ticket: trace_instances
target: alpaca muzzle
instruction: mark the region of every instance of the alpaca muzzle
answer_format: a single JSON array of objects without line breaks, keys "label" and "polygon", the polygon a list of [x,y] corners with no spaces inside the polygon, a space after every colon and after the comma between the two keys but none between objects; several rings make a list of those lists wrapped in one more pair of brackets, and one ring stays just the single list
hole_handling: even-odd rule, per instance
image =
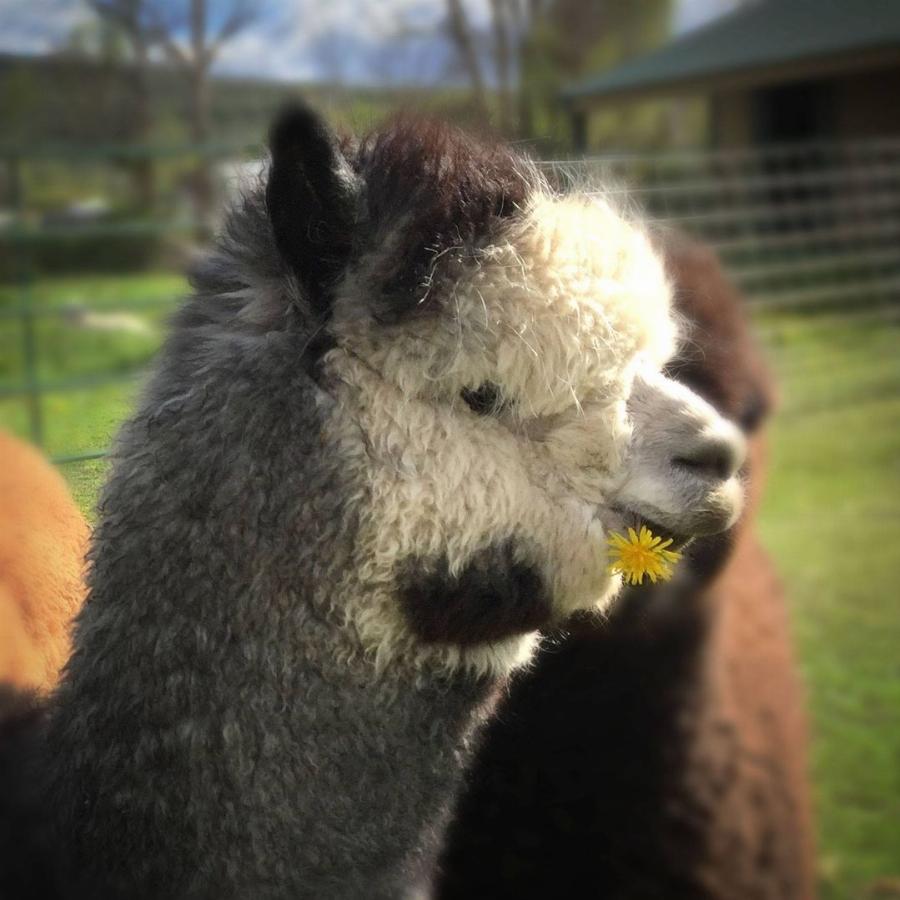
[{"label": "alpaca muzzle", "polygon": [[642,372],[636,378],[627,406],[633,429],[631,444],[615,492],[615,504],[658,524],[673,534],[687,537],[717,533],[732,526],[740,514],[743,503],[743,487],[739,474],[746,456],[746,442],[736,426],[719,415],[712,406],[684,386],[657,373]]}]

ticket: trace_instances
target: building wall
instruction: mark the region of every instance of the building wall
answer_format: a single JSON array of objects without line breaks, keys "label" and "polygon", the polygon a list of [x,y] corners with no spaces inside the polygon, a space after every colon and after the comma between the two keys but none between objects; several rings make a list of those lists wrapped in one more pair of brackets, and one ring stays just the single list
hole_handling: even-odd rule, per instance
[{"label": "building wall", "polygon": [[797,87],[808,89],[809,101],[822,103],[824,115],[817,117],[817,124],[810,134],[802,137],[829,139],[857,139],[900,135],[900,105],[897,101],[897,87],[900,83],[900,65],[892,67],[851,73],[816,81],[768,85],[764,88],[738,89],[713,95],[711,99],[712,119],[711,139],[714,146],[724,148],[739,148],[774,140],[787,139],[784,135],[772,134],[767,126],[774,117],[766,109],[766,104],[785,102],[792,94],[796,103]]},{"label": "building wall", "polygon": [[701,146],[709,142],[709,106],[707,98],[697,95],[641,99],[623,103],[586,102],[568,110],[572,148],[577,153],[607,153],[617,151],[650,151]]},{"label": "building wall", "polygon": [[900,87],[900,65],[891,68],[874,70],[850,75],[837,81],[835,86],[836,108],[836,129],[840,137],[862,137],[900,136],[900,103],[897,98]]},{"label": "building wall", "polygon": [[751,91],[737,90],[714,95],[711,99],[711,141],[715,147],[726,148],[746,147],[753,144]]}]

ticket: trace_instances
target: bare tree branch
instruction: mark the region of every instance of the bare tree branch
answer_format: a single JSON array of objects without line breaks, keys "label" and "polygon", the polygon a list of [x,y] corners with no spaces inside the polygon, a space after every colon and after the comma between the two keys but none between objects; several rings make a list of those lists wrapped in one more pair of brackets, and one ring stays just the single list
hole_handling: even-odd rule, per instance
[{"label": "bare tree branch", "polygon": [[482,69],[475,48],[466,14],[461,0],[447,0],[448,19],[447,24],[449,33],[457,49],[458,53],[471,81],[475,106],[482,115],[486,116],[487,110],[485,87]]},{"label": "bare tree branch", "polygon": [[212,50],[210,57],[210,63],[225,43],[254,22],[258,15],[258,8],[248,2],[238,2],[223,22],[218,31],[210,43]]},{"label": "bare tree branch", "polygon": [[161,46],[167,57],[171,63],[185,72],[189,72],[192,67],[192,60],[189,54],[168,34],[160,32],[155,39],[155,43]]},{"label": "bare tree branch", "polygon": [[[160,47],[167,58],[187,79],[189,88],[191,133],[194,141],[200,145],[210,138],[211,97],[210,69],[226,43],[251,24],[261,14],[261,4],[246,0],[231,0],[230,6],[222,3],[216,7],[225,12],[216,28],[210,28],[208,0],[88,0],[97,13],[116,25],[131,38],[136,48],[140,47],[139,57],[146,62],[148,50],[152,47]],[[211,183],[205,164],[201,163],[195,182],[195,198],[200,216],[206,218],[211,207]]]},{"label": "bare tree branch", "polygon": [[499,124],[501,131],[508,133],[511,129],[512,122],[511,93],[511,46],[515,38],[513,31],[513,23],[509,0],[491,0],[492,23],[494,42],[494,51],[498,82],[500,107]]},{"label": "bare tree branch", "polygon": [[[131,62],[124,74],[130,86],[131,95],[127,117],[129,139],[142,143],[148,139],[152,121],[151,97],[149,81],[149,51],[155,39],[147,22],[145,0],[89,0],[91,6],[100,18],[105,20],[121,33],[131,50]],[[153,163],[148,159],[138,159],[132,165],[133,177],[139,204],[144,211],[153,207],[155,199],[155,175]]]}]

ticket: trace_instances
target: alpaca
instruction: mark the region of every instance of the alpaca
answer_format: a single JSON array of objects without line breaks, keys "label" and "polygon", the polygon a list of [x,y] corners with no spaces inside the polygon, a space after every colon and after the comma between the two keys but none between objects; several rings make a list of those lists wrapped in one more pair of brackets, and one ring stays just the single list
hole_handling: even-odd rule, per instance
[{"label": "alpaca", "polygon": [[[554,196],[528,161],[436,125],[397,121],[356,144],[338,141],[312,112],[300,107],[285,113],[271,131],[268,181],[236,207],[215,247],[194,273],[194,294],[178,315],[138,410],[118,438],[90,554],[89,597],[76,621],[72,658],[46,711],[20,710],[17,755],[31,766],[16,782],[37,796],[7,800],[12,816],[47,811],[32,843],[15,854],[20,881],[57,872],[55,890],[63,897],[395,897],[424,888],[475,738],[510,673],[530,660],[540,630],[580,609],[606,609],[621,583],[609,570],[606,535],[640,518],[680,539],[726,530],[740,513],[743,437],[707,403],[660,372],[678,337],[664,266],[642,229],[596,198]],[[48,864],[47,846],[62,855]]]},{"label": "alpaca", "polygon": [[516,679],[478,751],[443,854],[440,898],[576,896],[636,899],[665,897],[741,900],[764,897],[797,900],[813,897],[812,832],[802,700],[789,643],[784,597],[770,561],[753,531],[752,516],[763,482],[764,440],[760,427],[772,398],[769,379],[748,331],[738,296],[710,250],[684,239],[670,239],[665,249],[678,307],[688,323],[688,340],[668,370],[752,434],[748,477],[751,502],[740,524],[728,535],[696,540],[672,584],[633,590],[618,602],[607,622],[583,618],[551,643],[529,672]]},{"label": "alpaca", "polygon": [[0,431],[0,635],[0,681],[42,692],[52,689],[69,652],[69,625],[83,598],[83,562],[89,535],[87,523],[75,505],[61,476],[34,447]]}]

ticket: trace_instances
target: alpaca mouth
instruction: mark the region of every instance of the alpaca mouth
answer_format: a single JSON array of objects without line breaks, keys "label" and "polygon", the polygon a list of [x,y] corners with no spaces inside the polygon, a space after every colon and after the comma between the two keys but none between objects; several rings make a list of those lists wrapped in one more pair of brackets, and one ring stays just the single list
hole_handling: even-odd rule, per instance
[{"label": "alpaca mouth", "polygon": [[612,511],[621,524],[612,526],[612,530],[632,528],[637,532],[642,525],[647,527],[653,534],[666,540],[671,538],[673,542],[670,549],[675,550],[680,550],[692,542],[695,536],[678,532],[647,515],[633,508],[618,506],[613,506]]}]

